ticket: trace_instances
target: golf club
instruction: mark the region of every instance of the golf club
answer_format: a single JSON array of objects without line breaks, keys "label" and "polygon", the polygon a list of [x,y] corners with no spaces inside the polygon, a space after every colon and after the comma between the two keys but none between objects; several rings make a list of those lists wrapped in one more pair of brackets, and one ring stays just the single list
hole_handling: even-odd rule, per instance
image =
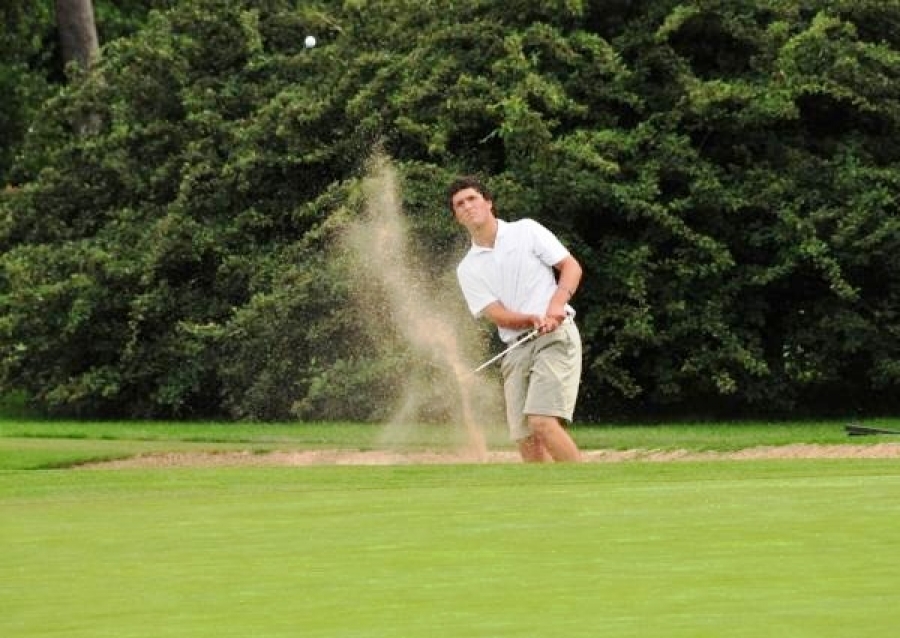
[{"label": "golf club", "polygon": [[477,373],[491,365],[502,358],[511,351],[534,338],[540,334],[539,329],[534,329],[516,341],[501,352],[486,361],[473,370],[473,374]]}]

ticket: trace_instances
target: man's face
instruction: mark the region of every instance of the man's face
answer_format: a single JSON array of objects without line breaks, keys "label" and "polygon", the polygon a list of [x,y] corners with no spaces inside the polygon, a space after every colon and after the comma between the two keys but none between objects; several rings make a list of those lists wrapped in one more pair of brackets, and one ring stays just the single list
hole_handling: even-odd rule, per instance
[{"label": "man's face", "polygon": [[459,223],[467,227],[478,226],[488,221],[493,215],[493,204],[491,200],[485,198],[479,191],[474,188],[469,187],[456,192],[452,197],[451,201],[454,214]]}]

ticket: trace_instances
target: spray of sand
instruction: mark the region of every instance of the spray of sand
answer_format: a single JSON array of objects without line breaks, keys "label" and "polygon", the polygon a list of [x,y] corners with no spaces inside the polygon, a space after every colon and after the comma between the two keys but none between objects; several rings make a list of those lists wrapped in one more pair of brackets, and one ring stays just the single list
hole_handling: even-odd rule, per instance
[{"label": "spray of sand", "polygon": [[[362,219],[350,229],[347,240],[364,270],[364,278],[377,284],[388,310],[385,317],[375,313],[380,319],[389,321],[419,362],[429,367],[433,378],[442,383],[448,380],[459,392],[458,416],[464,427],[466,453],[479,460],[487,459],[487,447],[484,428],[476,419],[476,406],[484,419],[484,412],[478,389],[479,379],[472,374],[472,365],[464,356],[464,327],[473,323],[470,317],[460,318],[458,310],[451,309],[441,300],[446,298],[446,291],[439,290],[436,283],[427,281],[407,243],[408,233],[403,213],[397,172],[387,157],[377,154],[372,158],[363,186],[366,210]],[[406,420],[427,393],[421,384],[410,378],[401,410],[394,419],[394,424]]]}]

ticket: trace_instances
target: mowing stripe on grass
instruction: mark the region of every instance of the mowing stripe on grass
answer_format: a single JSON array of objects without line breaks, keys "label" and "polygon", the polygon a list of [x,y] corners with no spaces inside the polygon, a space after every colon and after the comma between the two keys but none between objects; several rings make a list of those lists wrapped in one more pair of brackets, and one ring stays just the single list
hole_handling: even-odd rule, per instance
[{"label": "mowing stripe on grass", "polygon": [[900,571],[897,554],[900,466],[890,461],[806,461],[555,466],[477,466],[263,468],[98,472],[41,471],[0,473],[0,601],[0,636],[324,636],[384,637],[438,635],[443,637],[554,636],[783,636],[788,637],[893,636],[900,619],[894,592]]}]

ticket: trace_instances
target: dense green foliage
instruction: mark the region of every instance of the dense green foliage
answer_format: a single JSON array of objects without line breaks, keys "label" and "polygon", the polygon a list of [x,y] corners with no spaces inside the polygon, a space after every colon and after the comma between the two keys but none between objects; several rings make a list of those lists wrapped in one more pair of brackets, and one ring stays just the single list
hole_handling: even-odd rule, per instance
[{"label": "dense green foliage", "polygon": [[[32,122],[40,116],[40,106],[65,80],[67,70],[63,67],[55,21],[55,0],[4,0],[0,11],[0,93],[4,96],[0,108],[0,187],[19,178],[13,171],[16,164],[16,155]],[[150,9],[161,9],[172,5],[175,0],[94,0],[95,21],[101,41],[110,41],[132,33],[140,27]],[[40,158],[30,157],[32,163],[39,162]]]},{"label": "dense green foliage", "polygon": [[[132,37],[104,40],[102,60],[92,75],[71,81],[34,115],[11,174],[17,185],[0,202],[0,390],[23,389],[41,407],[71,413],[170,416],[224,414],[244,418],[382,418],[391,408],[404,373],[404,354],[366,339],[362,314],[351,308],[349,262],[333,247],[342,228],[360,212],[359,177],[374,146],[384,147],[402,172],[405,204],[419,247],[432,256],[432,275],[446,272],[460,252],[459,233],[442,206],[441,188],[457,170],[488,175],[504,218],[535,217],[559,233],[587,268],[576,302],[586,346],[581,418],[641,413],[877,412],[893,409],[900,384],[900,250],[896,196],[900,182],[900,70],[900,3],[896,0],[616,0],[320,2],[193,0],[150,15]],[[75,136],[71,124],[88,114],[101,122],[95,135]],[[319,47],[303,49],[304,34],[317,34]]]},{"label": "dense green foliage", "polygon": [[46,48],[44,38],[46,25],[51,22],[52,2],[35,3],[25,0],[15,2],[11,0],[0,7],[0,94],[3,98],[0,108],[0,187],[6,184],[7,173],[13,162],[15,153],[22,141],[30,121],[36,117],[37,108],[45,95],[49,93],[48,79],[40,71],[49,65],[50,52]]}]

